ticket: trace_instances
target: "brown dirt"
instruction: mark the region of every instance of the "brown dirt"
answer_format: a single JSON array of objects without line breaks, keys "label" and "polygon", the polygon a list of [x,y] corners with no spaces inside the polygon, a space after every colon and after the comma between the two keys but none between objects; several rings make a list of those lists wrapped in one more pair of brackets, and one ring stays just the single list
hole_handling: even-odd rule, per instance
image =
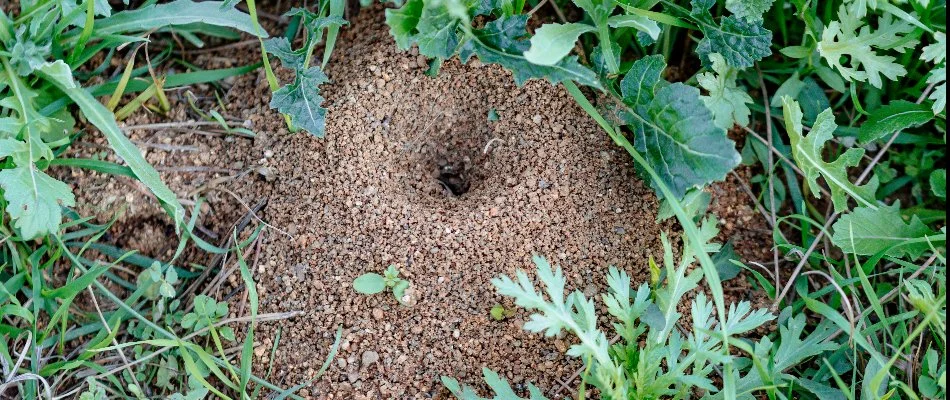
[{"label": "brown dirt", "polygon": [[[437,78],[425,77],[425,61],[413,52],[398,52],[386,30],[381,12],[363,12],[344,30],[327,73],[333,81],[322,89],[329,109],[325,140],[287,131],[281,118],[266,105],[271,97],[262,71],[224,83],[226,114],[248,122],[259,135],[256,139],[204,134],[195,130],[133,130],[130,136],[142,146],[147,157],[183,199],[196,192],[210,199],[201,211],[205,237],[215,242],[226,238],[234,222],[262,198],[269,202],[261,215],[275,229],[267,229],[255,273],[263,312],[303,311],[298,318],[259,326],[256,373],[263,374],[273,362],[272,382],[287,387],[311,379],[325,359],[337,328],[343,328],[343,343],[327,374],[299,394],[318,399],[445,398],[439,375],[451,375],[467,383],[481,385],[480,368],[493,368],[519,388],[531,381],[550,394],[576,371],[580,363],[564,355],[570,339],[528,334],[521,329],[529,314],[522,310],[498,323],[488,313],[496,303],[514,309],[513,303],[497,294],[489,281],[499,275],[533,267],[529,258],[537,253],[562,266],[570,286],[593,296],[603,289],[607,264],[626,269],[636,285],[648,278],[647,257],[661,255],[660,232],[673,232],[675,223],[655,224],[657,201],[651,190],[633,173],[630,157],[616,147],[560,87],[537,81],[516,88],[510,74],[495,66],[446,62]],[[162,258],[172,254],[177,241],[169,224],[138,183],[77,171],[72,178],[84,215],[108,216],[117,209],[127,208],[110,239],[117,245]],[[724,223],[723,239],[739,235],[739,253],[761,261],[762,238],[738,228],[762,222],[735,180],[712,187],[713,209]],[[410,306],[399,305],[391,295],[362,296],[353,291],[351,281],[365,272],[380,272],[392,263],[412,285]],[[139,114],[126,125],[195,119],[181,93],[171,95],[175,110],[167,117]],[[201,55],[194,63],[218,68],[255,59],[257,46],[228,55]],[[463,172],[469,191],[454,197],[438,179],[447,164]],[[90,138],[77,154],[101,151],[102,139]],[[736,278],[735,297],[748,297],[746,285]],[[279,331],[281,339],[273,360],[269,352]],[[494,123],[486,119],[493,108],[501,118]],[[370,365],[361,365],[374,352],[380,359]]]}]

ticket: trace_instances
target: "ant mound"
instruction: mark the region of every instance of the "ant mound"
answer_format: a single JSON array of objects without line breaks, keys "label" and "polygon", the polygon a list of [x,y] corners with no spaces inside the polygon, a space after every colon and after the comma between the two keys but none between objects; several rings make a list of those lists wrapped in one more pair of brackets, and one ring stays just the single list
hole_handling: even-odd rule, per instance
[{"label": "ant mound", "polygon": [[[343,32],[327,72],[333,82],[322,87],[328,109],[326,139],[316,139],[304,133],[287,134],[282,119],[266,110],[267,88],[261,76],[241,78],[234,89],[248,92],[246,103],[234,105],[256,116],[265,132],[256,143],[273,153],[263,162],[273,172],[273,183],[255,190],[269,198],[264,219],[284,233],[269,229],[255,271],[263,312],[302,311],[297,318],[259,326],[256,369],[262,375],[273,362],[271,381],[287,386],[310,380],[320,368],[340,326],[343,334],[339,351],[325,375],[302,393],[317,398],[357,399],[430,398],[444,392],[438,377],[448,375],[480,387],[482,366],[496,370],[517,388],[531,381],[551,395],[581,364],[565,355],[571,338],[548,338],[521,330],[529,314],[498,294],[489,280],[524,268],[533,272],[532,255],[541,255],[563,268],[570,287],[594,296],[604,288],[607,265],[626,269],[636,285],[648,279],[647,256],[660,253],[659,233],[670,226],[655,224],[658,202],[646,184],[634,175],[630,158],[612,143],[565,91],[540,80],[518,88],[509,73],[496,66],[446,61],[437,77],[426,76],[427,62],[414,51],[400,52],[388,34],[381,12],[365,11]],[[394,264],[411,284],[402,306],[391,294],[361,295],[353,290],[352,281],[365,272],[381,272]],[[503,321],[492,320],[489,310],[498,303],[515,312]],[[281,337],[275,354],[270,353],[279,328]]]}]

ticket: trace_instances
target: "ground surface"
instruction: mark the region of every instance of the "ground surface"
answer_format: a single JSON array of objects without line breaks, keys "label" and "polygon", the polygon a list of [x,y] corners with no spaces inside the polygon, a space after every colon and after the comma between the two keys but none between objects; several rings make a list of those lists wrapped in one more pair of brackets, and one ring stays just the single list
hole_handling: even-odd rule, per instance
[{"label": "ground surface", "polygon": [[[495,304],[514,306],[496,293],[489,281],[500,274],[512,274],[517,268],[533,269],[529,258],[537,253],[562,266],[571,285],[591,296],[603,289],[607,264],[625,269],[637,284],[648,279],[647,257],[661,255],[660,232],[676,235],[676,224],[654,222],[659,201],[634,173],[629,157],[615,146],[562,89],[540,81],[516,88],[510,74],[497,67],[447,62],[436,79],[425,76],[426,61],[412,52],[398,52],[378,11],[364,11],[344,30],[327,72],[333,82],[323,89],[329,110],[325,140],[287,131],[281,118],[267,107],[270,94],[262,71],[224,83],[227,116],[249,121],[257,139],[211,134],[197,128],[131,130],[130,134],[183,200],[198,194],[208,197],[201,224],[209,241],[221,242],[248,208],[267,201],[259,215],[271,225],[254,257],[262,312],[302,311],[299,317],[258,327],[257,372],[263,374],[273,362],[272,382],[288,387],[310,379],[322,365],[338,327],[343,329],[343,344],[327,375],[301,393],[318,399],[445,398],[438,376],[447,374],[477,385],[481,367],[493,368],[518,386],[531,381],[550,394],[580,366],[565,355],[568,340],[525,333],[521,328],[528,315],[523,310],[498,323],[488,313]],[[169,224],[136,183],[78,172],[72,178],[88,214],[108,216],[120,208],[126,209],[110,241],[161,258],[171,254],[177,241]],[[741,255],[763,261],[762,222],[735,177],[710,189],[714,196],[713,210],[723,221],[722,240],[733,238]],[[380,272],[392,263],[412,283],[409,305],[401,306],[389,295],[363,296],[352,291],[351,280],[365,272]],[[195,56],[198,65],[225,67],[259,58],[255,45],[222,53]],[[182,92],[171,96],[177,107],[170,117],[138,115],[126,125],[194,119]],[[449,168],[462,172],[468,191],[457,197],[438,179]],[[736,281],[730,292],[733,298],[746,298],[745,285]],[[90,137],[79,153],[97,151],[100,139]],[[280,344],[272,359],[270,350],[279,331]],[[500,117],[489,123],[491,109]]]}]

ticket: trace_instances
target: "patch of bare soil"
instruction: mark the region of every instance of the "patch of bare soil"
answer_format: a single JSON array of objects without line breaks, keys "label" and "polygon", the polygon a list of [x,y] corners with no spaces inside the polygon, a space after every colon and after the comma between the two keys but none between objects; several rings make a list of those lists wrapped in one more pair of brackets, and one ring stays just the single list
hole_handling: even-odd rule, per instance
[{"label": "patch of bare soil", "polygon": [[[130,134],[176,192],[186,200],[197,193],[210,199],[202,211],[202,236],[214,242],[222,241],[249,207],[268,201],[260,215],[275,229],[267,229],[254,269],[263,312],[302,311],[297,318],[259,326],[255,373],[264,375],[272,363],[271,381],[285,387],[311,380],[324,361],[338,328],[343,329],[341,349],[325,375],[299,394],[318,399],[446,398],[438,376],[449,375],[479,385],[482,366],[494,369],[520,389],[530,381],[551,394],[570,378],[581,364],[565,355],[570,338],[548,338],[521,330],[529,314],[496,293],[489,280],[520,268],[532,271],[531,256],[539,253],[563,268],[570,286],[593,296],[604,290],[607,265],[623,267],[637,284],[648,279],[647,257],[661,257],[660,232],[674,230],[673,222],[656,224],[657,198],[633,172],[630,157],[615,145],[561,88],[537,81],[516,88],[510,74],[498,67],[447,61],[436,79],[423,75],[428,64],[414,52],[399,52],[386,30],[381,11],[363,11],[343,33],[327,72],[333,81],[322,89],[328,107],[326,139],[288,132],[281,117],[269,109],[270,93],[262,71],[224,83],[228,115],[247,122],[259,134],[255,139],[209,134],[201,128],[133,129]],[[111,239],[117,245],[162,258],[172,254],[178,239],[139,183],[76,171],[72,179],[85,213],[107,217],[119,209],[126,209]],[[736,181],[711,188],[727,239],[758,217]],[[381,272],[392,263],[411,284],[409,305],[401,305],[390,295],[363,296],[352,290],[352,280],[365,272]],[[224,67],[258,58],[258,48],[250,45],[229,56],[202,54],[194,62],[207,67]],[[171,96],[177,106],[168,119],[139,114],[126,125],[196,119],[181,92]],[[499,323],[488,312],[496,303],[518,312]],[[740,254],[755,253],[763,247],[747,237],[737,244]],[[93,138],[76,152],[87,156],[103,146],[101,139]],[[232,276],[217,297],[232,292],[240,280]],[[271,349],[279,333],[280,343],[272,358]],[[748,287],[735,279],[742,293]],[[489,122],[490,111],[500,118]]]},{"label": "patch of bare soil", "polygon": [[[264,312],[303,310],[307,314],[282,324],[281,344],[276,354],[276,379],[289,384],[307,380],[320,366],[338,326],[344,329],[342,348],[327,376],[308,391],[317,398],[428,398],[444,392],[437,378],[445,373],[473,383],[479,380],[481,367],[490,367],[519,384],[534,382],[543,388],[554,388],[580,365],[563,355],[568,342],[525,333],[521,328],[528,315],[524,310],[502,323],[493,321],[488,313],[494,304],[514,305],[497,294],[489,281],[500,274],[512,274],[517,268],[531,269],[530,256],[540,253],[563,267],[570,282],[591,295],[600,289],[607,264],[625,268],[638,282],[647,279],[646,256],[659,253],[660,226],[654,223],[657,199],[634,174],[627,155],[613,145],[565,91],[540,81],[518,88],[509,74],[498,67],[445,63],[437,78],[425,77],[425,59],[395,49],[379,13],[364,13],[344,35],[328,71],[333,83],[325,88],[329,108],[326,140],[315,140],[305,135],[271,135],[267,164],[276,174],[267,209],[268,221],[293,236],[270,233],[257,274]],[[389,295],[365,296],[355,294],[350,282],[362,273],[383,271],[390,263],[399,267],[403,277],[412,282],[410,306],[401,306]],[[278,325],[261,327],[262,348],[268,350]],[[247,80],[253,100],[266,88],[258,82]],[[266,131],[280,131],[281,120],[269,117]],[[261,351],[261,366],[271,361],[268,352]],[[494,123],[487,119],[491,109],[501,118]],[[238,107],[264,108],[264,104],[234,104]]]}]

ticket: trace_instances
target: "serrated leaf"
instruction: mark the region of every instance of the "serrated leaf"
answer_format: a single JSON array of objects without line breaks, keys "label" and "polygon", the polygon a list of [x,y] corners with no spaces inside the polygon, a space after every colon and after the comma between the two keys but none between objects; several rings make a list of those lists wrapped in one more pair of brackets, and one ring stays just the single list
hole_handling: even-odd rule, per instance
[{"label": "serrated leaf", "polygon": [[704,36],[697,47],[697,52],[704,62],[708,61],[708,56],[713,53],[720,53],[729,65],[736,68],[744,68],[752,66],[754,62],[772,54],[770,47],[772,39],[772,33],[764,27],[762,21],[750,22],[733,15],[722,18],[717,24],[709,10],[716,4],[716,0],[691,0],[692,9],[690,14],[698,25]]},{"label": "serrated leaf", "polygon": [[554,84],[566,81],[574,81],[580,84],[597,88],[601,87],[596,75],[593,71],[579,64],[576,56],[567,56],[554,65],[549,66],[535,65],[524,58],[523,54],[530,46],[529,41],[520,39],[526,35],[526,26],[527,16],[521,16],[503,17],[489,23],[482,29],[473,30],[474,37],[466,43],[461,52],[460,56],[464,61],[475,54],[483,63],[496,63],[512,71],[516,84],[520,86],[530,79],[545,79]]},{"label": "serrated leaf", "polygon": [[298,71],[294,82],[285,86],[274,92],[270,103],[270,107],[290,116],[293,125],[306,130],[314,136],[321,138],[325,136],[325,119],[327,111],[322,105],[324,99],[320,94],[318,86],[329,81],[329,80],[319,67],[314,66],[302,71]]},{"label": "serrated leaf", "polygon": [[[902,52],[913,47],[918,41],[904,37],[914,30],[914,26],[885,13],[878,19],[878,28],[873,31],[866,25],[864,20],[852,14],[848,7],[841,5],[838,14],[839,20],[833,21],[824,28],[818,47],[818,51],[828,64],[839,72],[846,80],[868,82],[875,87],[881,88],[883,84],[881,75],[890,80],[906,75],[906,69],[892,56],[879,54],[883,51],[892,50]],[[843,59],[848,60],[848,65],[841,64]]]},{"label": "serrated leaf", "polygon": [[[658,66],[663,64],[661,55],[646,57],[635,62],[621,83],[625,104],[630,108],[619,115],[634,131],[634,144],[678,198],[682,198],[689,189],[702,186],[713,181],[722,179],[742,160],[733,142],[727,138],[725,130],[715,126],[711,112],[701,103],[699,90],[681,83],[669,84],[658,78]],[[651,86],[656,92],[649,93]],[[657,183],[651,182],[655,189]]]},{"label": "serrated leaf", "polygon": [[769,10],[775,0],[726,0],[726,9],[733,13],[736,17],[744,19],[750,22],[759,21],[763,19],[763,14]]},{"label": "serrated leaf", "polygon": [[709,56],[712,63],[713,72],[707,72],[697,75],[698,84],[709,92],[708,96],[700,96],[703,102],[710,110],[714,117],[715,124],[722,129],[729,130],[736,124],[743,126],[748,126],[751,112],[747,105],[754,101],[743,88],[739,88],[736,83],[738,71],[728,66],[722,56],[716,52]]},{"label": "serrated leaf", "polygon": [[57,232],[62,219],[62,206],[70,207],[75,205],[75,198],[69,186],[49,176],[31,164],[19,165],[15,168],[0,170],[0,186],[4,191],[3,195],[7,203],[6,210],[14,221],[14,225],[19,231],[22,238],[28,240],[39,236]]},{"label": "serrated leaf", "polygon": [[851,213],[841,216],[833,226],[832,242],[847,254],[874,255],[881,251],[888,250],[886,254],[893,257],[902,257],[907,256],[911,259],[916,259],[924,252],[930,250],[931,244],[926,241],[914,243],[908,243],[915,239],[919,239],[937,234],[913,215],[908,223],[902,218],[898,202],[891,206],[882,206],[875,210],[857,206]]},{"label": "serrated leaf", "polygon": [[385,19],[387,24],[390,28],[390,33],[395,40],[397,47],[403,50],[407,50],[411,47],[412,41],[412,36],[419,22],[422,12],[424,4],[423,0],[409,0],[401,7],[397,9],[385,9]]},{"label": "serrated leaf", "polygon": [[942,32],[934,32],[934,42],[923,48],[921,59],[929,62],[935,64],[935,68],[931,71],[927,81],[928,84],[936,85],[932,93],[928,98],[933,101],[932,110],[936,115],[944,111],[946,107],[946,82],[947,78],[946,63],[946,52],[947,45],[946,38],[946,34]]},{"label": "serrated leaf", "polygon": [[836,213],[848,210],[848,197],[853,198],[863,207],[877,209],[875,194],[879,183],[876,176],[872,176],[868,183],[860,186],[851,182],[847,168],[859,165],[864,153],[864,148],[851,148],[846,151],[836,160],[830,163],[824,161],[822,154],[824,145],[830,139],[837,126],[834,121],[834,116],[830,108],[819,114],[808,136],[803,136],[802,113],[798,102],[784,96],[783,101],[786,130],[790,138],[793,157],[805,175],[805,179],[814,195],[820,199],[821,191],[817,180],[820,176],[828,183]]},{"label": "serrated leaf", "polygon": [[584,33],[594,31],[596,27],[581,23],[570,23],[566,24],[550,23],[542,26],[536,30],[530,41],[531,47],[522,54],[529,62],[540,65],[549,66],[555,65],[562,59],[569,54],[580,36]]},{"label": "serrated leaf", "polygon": [[930,106],[899,100],[890,103],[873,111],[869,118],[860,128],[858,137],[862,142],[867,143],[878,140],[896,132],[909,128],[919,126],[930,121],[934,116]]},{"label": "serrated leaf", "polygon": [[267,37],[267,33],[261,28],[257,27],[248,14],[233,8],[222,8],[222,1],[211,1],[197,2],[190,0],[177,0],[169,3],[145,6],[134,10],[118,12],[109,17],[95,20],[96,33],[100,35],[117,34],[127,34],[131,32],[141,32],[169,26],[176,26],[199,23],[231,28],[256,36]]}]

